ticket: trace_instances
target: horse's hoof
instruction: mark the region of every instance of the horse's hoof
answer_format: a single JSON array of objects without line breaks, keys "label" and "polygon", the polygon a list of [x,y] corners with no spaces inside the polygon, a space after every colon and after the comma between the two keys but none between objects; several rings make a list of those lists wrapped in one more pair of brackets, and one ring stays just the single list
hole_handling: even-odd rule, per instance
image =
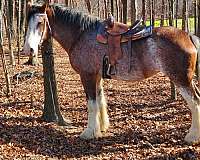
[{"label": "horse's hoof", "polygon": [[81,139],[92,139],[102,137],[102,135],[100,131],[96,131],[95,129],[87,128],[82,132],[82,134],[80,136]]},{"label": "horse's hoof", "polygon": [[192,131],[191,131],[186,135],[184,140],[189,144],[192,145],[200,143],[200,132],[194,130]]}]

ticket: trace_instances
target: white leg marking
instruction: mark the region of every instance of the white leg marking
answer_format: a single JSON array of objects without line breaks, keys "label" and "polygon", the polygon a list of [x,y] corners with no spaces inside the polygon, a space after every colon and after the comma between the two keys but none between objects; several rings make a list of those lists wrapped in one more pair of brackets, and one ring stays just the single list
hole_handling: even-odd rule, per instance
[{"label": "white leg marking", "polygon": [[100,118],[99,116],[100,123],[100,127],[101,131],[106,132],[109,126],[109,117],[107,111],[107,103],[105,97],[103,93],[103,90],[101,95],[97,97],[97,102],[100,108]]},{"label": "white leg marking", "polygon": [[186,135],[185,140],[186,142],[194,144],[195,143],[199,143],[200,141],[200,105],[199,105],[197,100],[195,100],[194,96],[193,96],[186,91],[187,90],[181,89],[180,90],[182,95],[187,102],[191,111],[192,117],[192,122],[191,126],[189,130],[189,133]]},{"label": "white leg marking", "polygon": [[97,138],[102,136],[100,129],[100,125],[99,121],[100,113],[98,103],[97,105],[96,101],[92,100],[88,100],[88,123],[87,127],[80,136],[81,138],[86,139],[90,139]]}]

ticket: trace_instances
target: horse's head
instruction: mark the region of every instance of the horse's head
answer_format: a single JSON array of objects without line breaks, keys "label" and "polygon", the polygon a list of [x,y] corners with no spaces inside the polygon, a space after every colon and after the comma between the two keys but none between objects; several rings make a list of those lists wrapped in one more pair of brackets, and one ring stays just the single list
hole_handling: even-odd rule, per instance
[{"label": "horse's head", "polygon": [[43,6],[37,7],[31,5],[29,6],[28,17],[27,22],[28,20],[28,25],[25,42],[23,49],[23,53],[25,54],[29,54],[36,55],[38,52],[38,48],[43,42],[51,32],[51,28],[49,23],[49,19],[47,13],[48,13],[50,9],[48,4],[44,4]]}]

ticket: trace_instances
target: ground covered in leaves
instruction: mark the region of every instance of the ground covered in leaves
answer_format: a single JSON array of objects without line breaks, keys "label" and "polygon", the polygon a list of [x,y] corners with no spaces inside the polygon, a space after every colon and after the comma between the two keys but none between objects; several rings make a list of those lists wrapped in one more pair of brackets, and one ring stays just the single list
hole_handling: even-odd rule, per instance
[{"label": "ground covered in leaves", "polygon": [[190,111],[179,93],[176,101],[170,99],[170,86],[169,79],[161,74],[155,76],[144,81],[134,83],[111,80],[105,80],[104,85],[105,93],[107,97],[110,120],[110,127],[107,133],[103,137],[96,140],[86,141],[79,138],[80,133],[83,131],[87,124],[87,111],[85,97],[79,77],[71,67],[69,63],[67,54],[61,48],[57,43],[54,47],[55,54],[56,70],[56,77],[57,81],[59,102],[63,116],[71,121],[71,126],[66,127],[62,127],[55,124],[42,122],[40,118],[42,114],[44,95],[42,72],[42,65],[34,67],[22,65],[27,59],[22,57],[20,61],[21,65],[17,65],[12,75],[22,71],[36,71],[40,74],[30,79],[23,79],[18,82],[14,79],[12,81],[12,94],[9,98],[5,96],[6,87],[1,62],[0,66],[0,159],[29,159],[33,160],[38,159],[134,159],[138,160],[147,159],[171,159],[169,160],[179,159],[192,160],[200,158],[200,145],[188,146],[183,140],[190,126],[191,118]]}]

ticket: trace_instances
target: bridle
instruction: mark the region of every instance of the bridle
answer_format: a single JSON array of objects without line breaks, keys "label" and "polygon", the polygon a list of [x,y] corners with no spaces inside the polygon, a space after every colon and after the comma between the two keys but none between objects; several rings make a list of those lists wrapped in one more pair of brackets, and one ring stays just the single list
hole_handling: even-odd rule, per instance
[{"label": "bridle", "polygon": [[46,13],[47,12],[43,13],[37,13],[34,15],[39,16],[44,16],[45,17],[44,21],[44,25],[41,38],[39,44],[39,46],[41,46],[43,42],[44,36],[45,36],[46,26],[48,26],[50,34],[51,35],[52,35],[52,31],[49,23],[48,17]]}]

